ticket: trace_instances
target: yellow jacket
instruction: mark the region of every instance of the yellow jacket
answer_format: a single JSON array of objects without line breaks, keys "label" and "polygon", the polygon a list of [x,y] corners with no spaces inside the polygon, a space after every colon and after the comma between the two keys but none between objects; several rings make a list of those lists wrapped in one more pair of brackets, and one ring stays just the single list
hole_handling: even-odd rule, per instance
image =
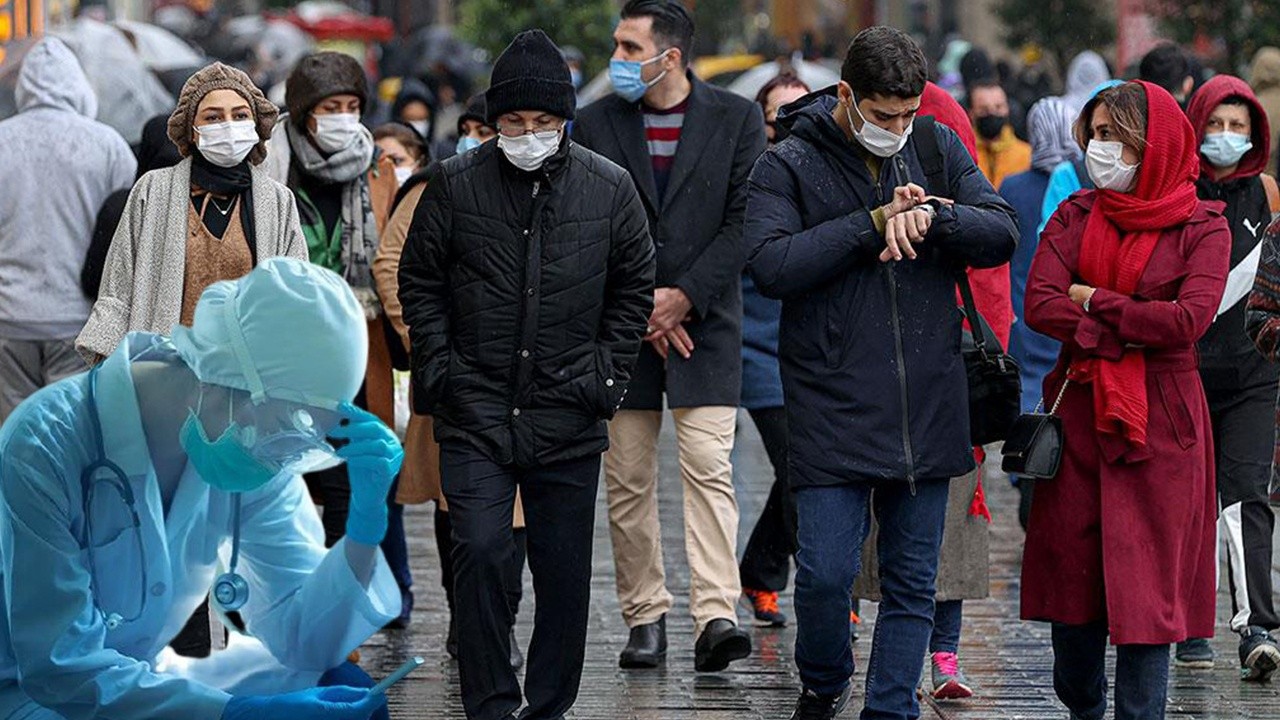
[{"label": "yellow jacket", "polygon": [[1006,125],[999,137],[993,141],[988,141],[974,131],[978,141],[978,164],[980,169],[997,190],[1006,177],[1031,170],[1031,145],[1017,138],[1012,127]]}]

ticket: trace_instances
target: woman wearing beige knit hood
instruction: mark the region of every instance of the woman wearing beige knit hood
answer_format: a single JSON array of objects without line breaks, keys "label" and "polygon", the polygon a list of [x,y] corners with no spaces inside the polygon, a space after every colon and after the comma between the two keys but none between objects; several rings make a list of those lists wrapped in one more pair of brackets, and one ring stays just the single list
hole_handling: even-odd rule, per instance
[{"label": "woman wearing beige knit hood", "polygon": [[167,133],[185,159],[174,167],[152,171],[142,177],[132,191],[107,256],[100,293],[89,320],[77,340],[77,348],[91,363],[111,354],[127,332],[141,330],[168,336],[175,324],[190,325],[196,302],[205,288],[218,281],[238,279],[262,260],[280,255],[307,260],[307,251],[293,194],[260,168],[279,112],[243,72],[217,62],[197,72],[185,83]]}]

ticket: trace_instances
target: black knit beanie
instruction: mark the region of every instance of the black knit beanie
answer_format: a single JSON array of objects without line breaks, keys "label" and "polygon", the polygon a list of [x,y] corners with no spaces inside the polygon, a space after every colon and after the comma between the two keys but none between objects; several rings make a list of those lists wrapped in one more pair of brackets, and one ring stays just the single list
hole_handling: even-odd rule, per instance
[{"label": "black knit beanie", "polygon": [[368,83],[363,69],[358,61],[346,54],[332,51],[325,51],[308,55],[301,60],[286,80],[286,94],[285,103],[290,115],[290,119],[297,127],[304,127],[309,114],[324,99],[335,95],[348,94],[355,95],[360,99],[362,110],[368,107]]},{"label": "black knit beanie", "polygon": [[487,121],[494,126],[500,116],[508,112],[535,110],[572,120],[576,104],[576,94],[571,81],[570,71],[559,49],[541,29],[535,29],[519,33],[497,60],[492,71],[490,88],[485,92]]},{"label": "black knit beanie", "polygon": [[478,93],[470,98],[458,119],[457,126],[457,132],[460,137],[464,134],[464,126],[469,121],[476,121],[483,124],[492,126],[489,122],[486,115],[486,105],[484,93]]}]

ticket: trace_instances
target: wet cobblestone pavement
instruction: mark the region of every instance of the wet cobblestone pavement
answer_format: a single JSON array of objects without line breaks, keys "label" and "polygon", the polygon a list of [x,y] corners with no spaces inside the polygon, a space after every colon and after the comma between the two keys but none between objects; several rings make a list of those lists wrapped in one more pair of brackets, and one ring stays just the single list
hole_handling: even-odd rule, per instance
[{"label": "wet cobblestone pavement", "polygon": [[[799,686],[792,656],[794,629],[753,629],[754,655],[720,674],[699,675],[693,671],[693,629],[687,606],[688,572],[684,559],[679,486],[673,439],[669,421],[663,435],[661,510],[669,587],[677,602],[668,620],[671,647],[664,670],[622,672],[615,663],[628,635],[617,609],[603,483],[597,513],[591,621],[581,695],[569,717],[581,720],[789,719]],[[1054,699],[1050,676],[1051,658],[1047,626],[1017,620],[1018,579],[1022,536],[1016,517],[1017,494],[1000,475],[987,481],[988,497],[994,517],[991,547],[991,599],[966,603],[961,658],[965,672],[978,690],[976,699],[922,705],[922,717],[964,720],[1013,720],[1066,719],[1067,713]],[[425,656],[427,664],[389,692],[393,719],[464,718],[459,695],[457,668],[444,651],[447,618],[432,535],[430,506],[411,508],[407,514],[417,605],[409,630],[381,632],[363,648],[362,666],[379,679],[412,655]],[[1229,615],[1229,600],[1219,592],[1219,632],[1213,642],[1218,658],[1214,671],[1172,670],[1168,718],[1180,720],[1280,719],[1280,681],[1264,684],[1243,683],[1237,678],[1236,643],[1222,621]],[[740,550],[764,502],[773,475],[756,432],[744,413],[734,457],[735,479],[741,509]],[[867,616],[855,652],[859,667],[853,702],[842,718],[857,718],[874,609],[863,603]],[[526,590],[517,625],[517,636],[525,649],[531,635],[534,600],[526,569]],[[783,612],[793,615],[789,591],[780,602]],[[740,607],[739,617],[747,627],[750,616]]]}]

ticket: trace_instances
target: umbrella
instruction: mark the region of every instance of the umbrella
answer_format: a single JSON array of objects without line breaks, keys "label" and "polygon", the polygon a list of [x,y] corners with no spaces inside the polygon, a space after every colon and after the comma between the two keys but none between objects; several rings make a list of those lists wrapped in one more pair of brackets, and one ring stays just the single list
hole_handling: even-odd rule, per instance
[{"label": "umbrella", "polygon": [[36,43],[38,39],[29,38],[5,43],[3,56],[0,60],[0,120],[10,117],[17,113],[15,93],[22,62],[28,52]]},{"label": "umbrella", "polygon": [[814,90],[827,87],[841,81],[839,73],[821,64],[793,58],[790,62],[770,62],[759,65],[742,74],[728,86],[729,90],[741,96],[754,99],[762,87],[771,79],[788,69],[799,76],[800,80]]},{"label": "umbrella", "polygon": [[155,115],[171,112],[176,101],[147,66],[122,32],[113,26],[83,16],[54,33],[68,44],[79,60],[99,101],[98,120],[114,128],[132,145],[140,143],[143,123]]},{"label": "umbrella", "polygon": [[474,45],[457,37],[451,28],[440,26],[429,26],[418,31],[393,50],[394,55],[387,64],[385,76],[409,76],[423,78],[436,75],[440,66],[457,77],[472,79],[483,76],[488,72],[488,54]]},{"label": "umbrella", "polygon": [[156,25],[128,20],[119,20],[113,24],[129,35],[139,56],[148,67],[157,72],[203,67],[207,63],[205,58],[184,41],[169,31]]}]

